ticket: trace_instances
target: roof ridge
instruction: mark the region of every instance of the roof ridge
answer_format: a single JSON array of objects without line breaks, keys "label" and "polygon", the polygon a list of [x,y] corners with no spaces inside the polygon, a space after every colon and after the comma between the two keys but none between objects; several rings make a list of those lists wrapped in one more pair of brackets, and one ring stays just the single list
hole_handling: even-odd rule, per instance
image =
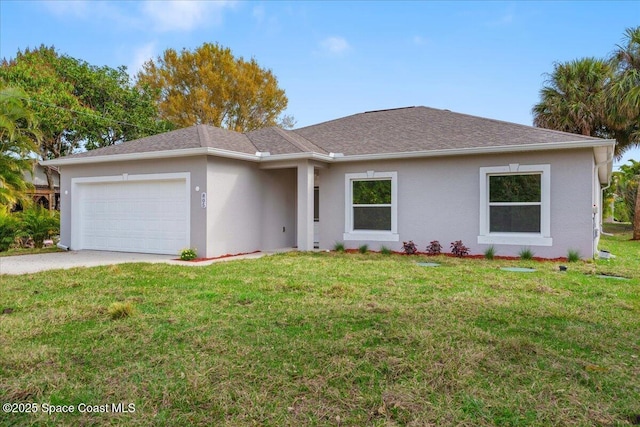
[{"label": "roof ridge", "polygon": [[[543,131],[547,131],[559,134],[577,136],[582,138],[593,139],[604,139],[606,138],[595,137],[587,135],[575,134],[575,133],[546,128],[530,125],[503,120],[479,116],[467,113],[462,113],[446,109],[439,109],[431,107],[423,106],[418,106],[415,108],[421,108],[438,111],[451,113],[454,114],[488,121],[505,124],[513,126],[518,126],[532,129],[531,128]],[[382,111],[387,111],[385,110],[379,110]]]},{"label": "roof ridge", "polygon": [[299,134],[293,130],[289,131],[276,126],[272,128],[290,143],[303,152],[307,152],[309,149],[309,147],[305,147],[297,141],[290,137],[290,132],[296,135],[296,137],[301,139],[310,145],[313,151],[318,150],[317,152],[327,152],[325,150],[306,138]]},{"label": "roof ridge", "polygon": [[389,108],[385,109],[373,110],[366,111],[363,113],[359,113],[362,114],[373,113],[391,111],[395,110],[410,109],[419,107],[421,106],[405,106],[407,107],[403,107]]},{"label": "roof ridge", "polygon": [[[230,134],[234,134],[240,136],[251,145],[256,152],[260,151],[248,136],[245,132],[239,132],[227,129],[206,124],[200,124],[195,126],[197,126],[199,139],[202,147],[209,147],[213,146],[213,141],[209,129],[214,129],[217,131],[222,131]],[[202,145],[204,143],[207,145]]]},{"label": "roof ridge", "polygon": [[211,141],[206,125],[202,124],[198,124],[196,125],[195,125],[197,132],[198,136],[198,140],[200,144],[201,147],[209,147]]}]

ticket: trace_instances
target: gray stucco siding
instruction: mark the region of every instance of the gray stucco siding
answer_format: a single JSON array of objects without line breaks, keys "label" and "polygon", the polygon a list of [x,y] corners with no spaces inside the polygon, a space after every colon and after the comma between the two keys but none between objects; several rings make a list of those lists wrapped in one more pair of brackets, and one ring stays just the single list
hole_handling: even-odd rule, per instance
[{"label": "gray stucco siding", "polygon": [[223,255],[275,249],[293,246],[295,241],[295,199],[296,181],[294,169],[274,170],[263,170],[255,163],[209,156],[207,167],[208,179],[207,248],[207,257],[214,257]]},{"label": "gray stucco siding", "polygon": [[[398,226],[399,242],[347,241],[344,245],[353,248],[366,243],[371,249],[378,250],[382,244],[394,250],[401,250],[402,241],[413,240],[422,251],[431,240],[439,240],[447,252],[451,241],[460,240],[475,254],[481,254],[490,245],[477,243],[479,233],[480,185],[479,171],[481,167],[503,166],[517,163],[523,165],[550,164],[550,224],[553,246],[530,246],[537,256],[546,257],[566,256],[568,248],[579,250],[583,257],[589,257],[593,250],[592,227],[593,161],[593,149],[542,152],[446,157],[423,159],[344,163],[334,164],[328,169],[320,171],[321,182],[320,193],[320,248],[329,249],[337,242],[343,241],[345,221],[345,173],[361,173],[371,170],[378,172],[398,172]],[[494,244],[499,255],[517,255],[523,246],[515,245]]]}]

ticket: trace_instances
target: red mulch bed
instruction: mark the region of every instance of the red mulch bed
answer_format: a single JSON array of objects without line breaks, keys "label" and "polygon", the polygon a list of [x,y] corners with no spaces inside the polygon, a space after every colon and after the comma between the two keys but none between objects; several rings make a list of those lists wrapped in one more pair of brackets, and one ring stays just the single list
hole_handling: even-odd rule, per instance
[{"label": "red mulch bed", "polygon": [[193,262],[200,262],[214,260],[222,259],[232,257],[251,254],[258,253],[262,251],[255,250],[257,251],[243,253],[229,254],[222,255],[217,257],[207,258],[196,258],[191,260],[185,261],[187,260],[176,259],[174,259],[178,261]]},{"label": "red mulch bed", "polygon": [[[537,257],[533,257],[532,260],[537,261],[565,262],[567,262],[567,257],[547,258]],[[403,252],[399,252],[393,251],[394,254],[401,255],[409,256],[416,255],[431,257],[436,255],[429,254],[425,252],[417,252],[414,254],[407,254]],[[493,260],[520,260],[520,257],[516,256],[504,256],[496,255]],[[475,255],[467,255],[462,258],[477,259],[484,259],[485,255],[477,254]],[[349,253],[359,253],[359,249],[345,249],[344,252]],[[443,253],[440,255],[451,257],[455,257],[455,255],[448,253]],[[370,252],[378,252],[376,251],[367,251]]]}]

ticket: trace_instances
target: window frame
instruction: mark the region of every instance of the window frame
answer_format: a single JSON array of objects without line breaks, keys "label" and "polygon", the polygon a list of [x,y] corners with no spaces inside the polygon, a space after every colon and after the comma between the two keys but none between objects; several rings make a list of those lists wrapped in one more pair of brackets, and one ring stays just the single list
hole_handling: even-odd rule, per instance
[{"label": "window frame", "polygon": [[[497,244],[543,246],[552,246],[553,242],[550,231],[550,164],[530,165],[510,164],[506,166],[481,167],[479,171],[480,183],[480,224],[477,244]],[[490,193],[489,189],[491,176],[504,176],[507,175],[540,175],[541,187],[540,202],[490,202]],[[490,232],[490,206],[525,206],[528,205],[540,205],[540,232]]]},{"label": "window frame", "polygon": [[[368,171],[365,173],[349,173],[345,174],[345,230],[342,238],[346,241],[360,240],[358,241],[399,241],[399,236],[397,230],[397,171],[383,172]],[[391,180],[391,204],[365,205],[370,206],[391,207],[391,230],[354,230],[354,207],[363,205],[353,205],[353,183],[359,181],[376,181],[380,180]]]}]

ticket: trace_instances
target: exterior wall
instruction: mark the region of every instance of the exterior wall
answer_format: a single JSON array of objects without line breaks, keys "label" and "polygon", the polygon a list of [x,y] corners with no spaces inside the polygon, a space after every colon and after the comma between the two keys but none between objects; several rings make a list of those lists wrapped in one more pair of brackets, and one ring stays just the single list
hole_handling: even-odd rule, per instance
[{"label": "exterior wall", "polygon": [[[445,251],[449,250],[449,243],[461,239],[473,254],[481,254],[490,245],[477,243],[479,231],[479,167],[503,166],[515,163],[526,165],[550,164],[551,189],[550,208],[552,246],[530,246],[537,256],[548,258],[566,256],[568,249],[577,249],[583,257],[590,257],[593,252],[593,196],[593,149],[571,150],[493,155],[483,155],[406,160],[396,160],[369,162],[338,163],[320,171],[322,184],[320,188],[320,249],[331,249],[336,242],[342,242],[345,224],[345,174],[352,173],[398,171],[398,226],[399,242],[353,241],[344,242],[347,248],[355,248],[366,243],[374,251],[382,245],[397,251],[401,251],[402,241],[413,240],[422,252],[431,240],[439,240]],[[515,245],[493,244],[498,255],[516,256],[523,246]]]},{"label": "exterior wall", "polygon": [[256,163],[213,157],[208,158],[208,184],[207,245],[206,256],[209,257],[294,246],[295,242],[295,192],[296,188],[295,173],[294,169],[274,170],[262,170]]},{"label": "exterior wall", "polygon": [[[203,231],[206,223],[205,210],[200,207],[200,192],[206,190],[206,161],[205,156],[168,159],[102,163],[68,166],[61,167],[61,228],[60,243],[73,249],[71,245],[72,211],[73,195],[71,183],[72,178],[83,177],[112,176],[127,174],[131,175],[185,172],[190,173],[191,196],[190,205],[191,224],[190,231],[190,246],[196,248],[206,248],[206,235]],[[197,185],[200,191],[195,191]]]}]

